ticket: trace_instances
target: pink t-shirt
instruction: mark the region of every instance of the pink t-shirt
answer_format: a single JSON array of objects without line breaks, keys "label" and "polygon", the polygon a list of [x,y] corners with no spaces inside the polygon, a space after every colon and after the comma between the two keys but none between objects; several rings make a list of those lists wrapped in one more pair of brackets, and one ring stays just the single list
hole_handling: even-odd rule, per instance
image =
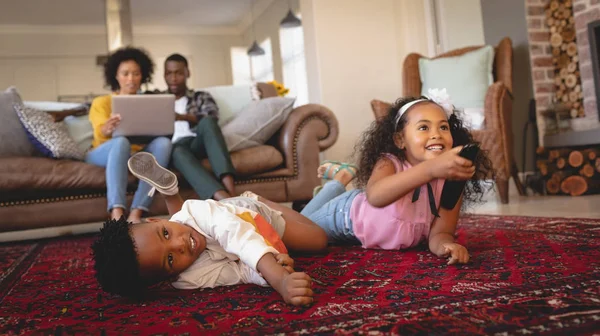
[{"label": "pink t-shirt", "polygon": [[[379,208],[373,206],[368,203],[365,190],[354,198],[350,211],[350,217],[353,223],[353,230],[357,239],[361,242],[364,248],[374,248],[390,250],[404,249],[415,246],[428,237],[431,224],[435,217],[431,212],[426,184],[421,186],[420,197],[416,202],[412,203],[413,190],[401,198],[385,207]],[[439,209],[439,202],[445,180],[437,179],[430,182],[435,198],[435,204]],[[390,159],[394,164],[397,173],[408,169],[412,166],[407,162],[402,162],[396,157],[390,154],[385,154],[386,158]]]}]

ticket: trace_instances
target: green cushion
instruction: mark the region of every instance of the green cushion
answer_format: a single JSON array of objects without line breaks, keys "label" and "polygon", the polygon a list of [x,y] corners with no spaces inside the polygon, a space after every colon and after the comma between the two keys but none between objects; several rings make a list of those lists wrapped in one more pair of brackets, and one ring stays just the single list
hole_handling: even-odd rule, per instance
[{"label": "green cushion", "polygon": [[420,78],[423,84],[421,94],[426,95],[429,88],[446,88],[450,96],[453,103],[456,108],[483,108],[486,92],[490,85],[493,84],[493,77],[492,70],[494,55],[494,49],[490,46],[486,46],[464,54],[460,56],[431,59],[420,58],[419,63]]}]

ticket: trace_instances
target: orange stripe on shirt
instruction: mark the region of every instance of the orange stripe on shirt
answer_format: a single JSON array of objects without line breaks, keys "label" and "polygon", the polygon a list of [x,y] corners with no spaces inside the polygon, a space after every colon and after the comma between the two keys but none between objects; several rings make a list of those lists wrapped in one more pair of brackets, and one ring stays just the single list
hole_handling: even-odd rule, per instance
[{"label": "orange stripe on shirt", "polygon": [[288,254],[288,252],[281,238],[269,222],[268,222],[259,214],[252,218],[252,214],[248,212],[244,212],[237,215],[238,217],[254,226],[257,233],[258,233],[264,238],[267,245],[271,246],[276,249],[280,253]]}]

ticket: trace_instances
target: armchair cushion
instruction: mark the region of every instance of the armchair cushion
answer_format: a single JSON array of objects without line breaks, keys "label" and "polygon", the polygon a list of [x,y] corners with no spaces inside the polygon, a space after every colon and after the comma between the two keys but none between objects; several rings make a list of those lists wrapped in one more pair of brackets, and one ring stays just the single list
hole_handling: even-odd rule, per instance
[{"label": "armchair cushion", "polygon": [[494,59],[494,49],[490,46],[486,46],[459,56],[430,59],[423,58],[419,59],[419,72],[422,83],[421,94],[426,94],[430,88],[446,88],[452,99],[454,105],[458,108],[484,108],[484,98],[487,90],[493,82],[492,68]]}]

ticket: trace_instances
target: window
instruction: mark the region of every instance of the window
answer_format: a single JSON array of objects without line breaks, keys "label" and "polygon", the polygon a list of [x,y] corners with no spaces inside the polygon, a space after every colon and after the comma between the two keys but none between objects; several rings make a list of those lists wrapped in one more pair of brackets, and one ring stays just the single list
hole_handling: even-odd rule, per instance
[{"label": "window", "polygon": [[250,65],[250,59],[245,48],[239,47],[232,47],[231,50],[232,75],[233,83],[234,85],[247,84],[252,82],[252,79]]},{"label": "window", "polygon": [[252,79],[256,82],[268,82],[274,80],[273,61],[272,54],[271,41],[268,37],[267,39],[261,42],[260,46],[265,52],[265,54],[260,56],[254,56],[250,57]]},{"label": "window", "polygon": [[280,40],[283,74],[283,83],[290,91],[289,95],[296,97],[295,106],[303,105],[308,103],[308,88],[306,70],[306,61],[304,51],[304,39],[302,26],[291,28],[280,28]]}]

